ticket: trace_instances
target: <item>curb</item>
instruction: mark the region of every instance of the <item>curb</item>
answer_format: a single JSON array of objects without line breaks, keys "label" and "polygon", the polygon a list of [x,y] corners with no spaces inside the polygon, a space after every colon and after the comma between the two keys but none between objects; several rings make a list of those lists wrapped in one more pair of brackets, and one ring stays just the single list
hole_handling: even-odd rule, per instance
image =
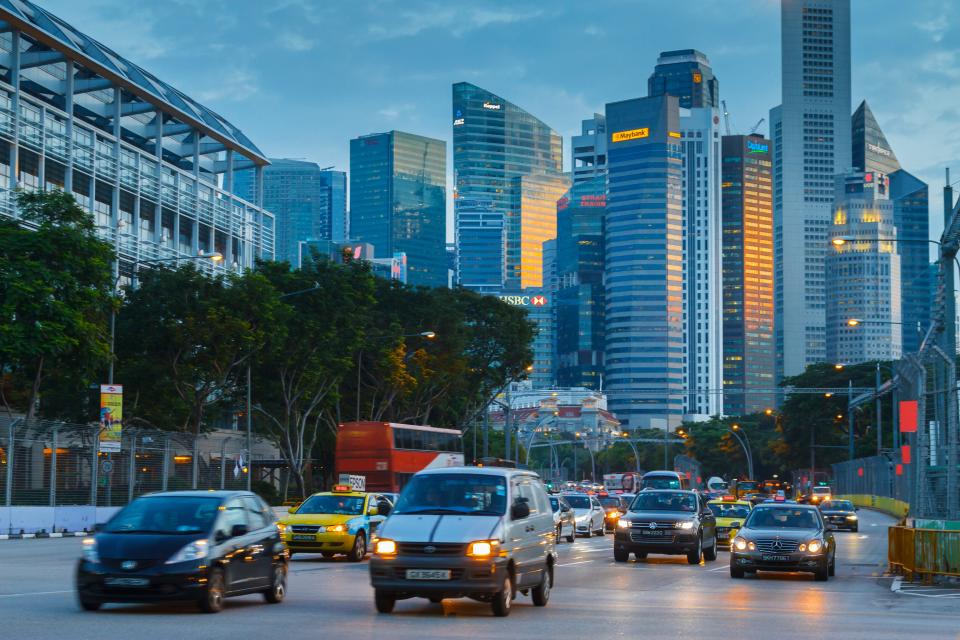
[{"label": "curb", "polygon": [[90,535],[89,532],[82,532],[43,533],[31,533],[9,534],[0,534],[0,541],[5,540],[36,539],[58,538],[73,537],[82,537]]}]

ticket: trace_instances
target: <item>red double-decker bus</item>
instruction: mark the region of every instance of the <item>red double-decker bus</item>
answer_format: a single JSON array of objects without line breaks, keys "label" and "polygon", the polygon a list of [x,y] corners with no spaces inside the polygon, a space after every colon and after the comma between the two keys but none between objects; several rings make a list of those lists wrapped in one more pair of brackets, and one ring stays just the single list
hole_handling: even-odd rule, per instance
[{"label": "red double-decker bus", "polygon": [[348,422],[339,425],[336,445],[335,474],[365,475],[367,491],[399,492],[408,480],[417,472],[427,468],[455,466],[463,466],[462,435],[459,430],[385,422]]}]

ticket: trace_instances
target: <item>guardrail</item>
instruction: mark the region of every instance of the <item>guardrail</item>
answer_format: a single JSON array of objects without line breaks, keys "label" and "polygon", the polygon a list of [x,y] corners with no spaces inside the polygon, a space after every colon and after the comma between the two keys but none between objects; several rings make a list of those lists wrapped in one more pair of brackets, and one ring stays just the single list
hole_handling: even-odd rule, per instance
[{"label": "guardrail", "polygon": [[949,576],[960,577],[960,531],[950,531],[931,529],[915,529],[902,526],[893,526],[888,528],[888,562],[891,573],[901,573],[910,580],[918,575],[928,582],[935,576]]},{"label": "guardrail", "polygon": [[834,497],[838,499],[850,500],[854,505],[879,511],[900,519],[905,518],[909,511],[909,504],[903,501],[898,499],[881,496],[858,494],[851,495],[838,495]]}]

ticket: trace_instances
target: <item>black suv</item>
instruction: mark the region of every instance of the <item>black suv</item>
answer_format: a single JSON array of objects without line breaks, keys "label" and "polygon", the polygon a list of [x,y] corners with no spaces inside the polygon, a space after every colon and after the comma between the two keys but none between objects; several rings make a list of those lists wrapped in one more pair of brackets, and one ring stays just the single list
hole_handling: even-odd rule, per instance
[{"label": "black suv", "polygon": [[632,502],[627,513],[620,518],[617,525],[614,544],[614,557],[617,562],[627,562],[632,551],[638,559],[644,559],[650,553],[677,555],[686,554],[689,564],[698,564],[702,558],[712,562],[717,556],[716,521],[704,498],[694,491],[684,490],[643,490]]},{"label": "black suv", "polygon": [[854,506],[851,501],[832,499],[822,502],[819,506],[823,519],[828,523],[839,529],[846,529],[854,532],[858,532],[858,518],[857,514],[858,508]]}]

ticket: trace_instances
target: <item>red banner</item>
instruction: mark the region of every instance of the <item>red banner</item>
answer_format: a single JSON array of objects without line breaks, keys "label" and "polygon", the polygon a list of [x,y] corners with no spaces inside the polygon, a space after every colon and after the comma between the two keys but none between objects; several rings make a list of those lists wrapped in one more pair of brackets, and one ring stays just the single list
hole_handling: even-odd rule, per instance
[{"label": "red banner", "polygon": [[910,445],[901,445],[901,460],[903,464],[911,464],[911,449]]},{"label": "red banner", "polygon": [[857,472],[859,477],[863,477],[864,473],[864,471],[863,467],[859,467]]},{"label": "red banner", "polygon": [[899,401],[899,428],[901,433],[914,433],[917,431],[918,419],[918,404],[916,400]]},{"label": "red banner", "polygon": [[895,468],[896,474],[897,476],[903,475],[903,464],[897,464]]}]

